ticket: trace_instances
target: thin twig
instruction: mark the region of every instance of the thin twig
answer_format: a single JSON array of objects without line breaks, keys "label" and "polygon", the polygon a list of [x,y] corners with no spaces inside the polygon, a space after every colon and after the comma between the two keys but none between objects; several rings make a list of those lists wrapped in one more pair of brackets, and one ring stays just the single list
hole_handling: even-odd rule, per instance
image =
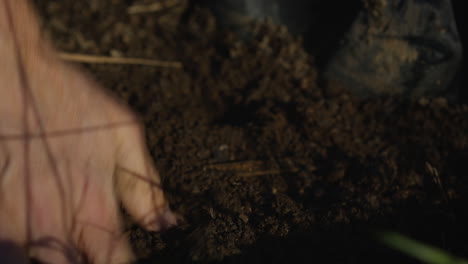
[{"label": "thin twig", "polygon": [[249,177],[258,176],[271,175],[275,175],[288,172],[290,171],[271,170],[263,170],[259,171],[245,172],[240,172],[236,174],[240,177]]},{"label": "thin twig", "polygon": [[445,202],[447,202],[449,201],[448,196],[443,186],[442,181],[439,174],[438,170],[434,167],[428,162],[425,162],[426,169],[428,170],[430,174],[432,174],[434,182],[438,185],[439,188],[443,198]]},{"label": "thin twig", "polygon": [[270,175],[285,173],[295,172],[298,170],[293,168],[277,169],[278,164],[273,164],[270,162],[259,160],[247,160],[243,161],[234,161],[204,165],[203,168],[205,170],[211,170],[220,171],[233,172],[237,175],[243,177]]},{"label": "thin twig", "polygon": [[128,14],[132,14],[130,15],[137,14],[146,13],[157,12],[174,7],[175,6],[181,4],[181,0],[168,0],[170,1],[157,2],[150,4],[137,4],[132,6],[127,9]]},{"label": "thin twig", "polygon": [[74,128],[62,130],[50,131],[36,133],[22,134],[0,134],[0,141],[11,140],[25,140],[26,138],[33,139],[46,137],[48,138],[69,136],[74,135],[87,133],[91,133],[104,130],[114,129],[122,127],[131,126],[136,125],[136,121],[127,121],[125,122],[120,122],[112,123],[101,125],[92,126],[81,128]]},{"label": "thin twig", "polygon": [[84,63],[99,64],[116,64],[139,65],[150,66],[170,68],[181,68],[183,67],[182,63],[175,61],[164,61],[147,59],[135,58],[123,58],[119,57],[99,56],[89,55],[83,54],[65,53],[61,52],[63,53],[59,53],[59,57],[64,60],[68,61]]},{"label": "thin twig", "polygon": [[203,169],[209,169],[221,171],[252,171],[261,169],[265,166],[265,162],[260,160],[246,160],[244,161],[232,161],[205,165]]}]

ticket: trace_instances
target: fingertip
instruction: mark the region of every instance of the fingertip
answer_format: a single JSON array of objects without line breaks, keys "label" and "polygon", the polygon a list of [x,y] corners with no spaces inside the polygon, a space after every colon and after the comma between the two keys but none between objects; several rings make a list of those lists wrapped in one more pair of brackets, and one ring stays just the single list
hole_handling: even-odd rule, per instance
[{"label": "fingertip", "polygon": [[171,211],[169,207],[166,207],[163,211],[159,212],[154,212],[154,214],[150,217],[148,217],[146,221],[142,224],[145,229],[149,231],[159,231],[166,230],[172,227],[177,225],[177,216]]}]

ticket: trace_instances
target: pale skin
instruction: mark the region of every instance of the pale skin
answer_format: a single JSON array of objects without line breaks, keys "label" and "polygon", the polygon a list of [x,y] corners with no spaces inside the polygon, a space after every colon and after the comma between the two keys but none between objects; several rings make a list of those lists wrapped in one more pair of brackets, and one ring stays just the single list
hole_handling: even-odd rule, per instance
[{"label": "pale skin", "polygon": [[134,257],[122,227],[119,205],[121,203],[137,223],[150,230],[157,231],[175,224],[177,219],[170,210],[160,185],[160,179],[145,144],[143,129],[138,119],[131,111],[103,89],[88,76],[73,66],[59,60],[49,42],[42,38],[35,14],[26,0],[0,0],[0,217],[0,263],[28,263],[28,258],[32,257],[44,263],[103,263],[131,263]]}]

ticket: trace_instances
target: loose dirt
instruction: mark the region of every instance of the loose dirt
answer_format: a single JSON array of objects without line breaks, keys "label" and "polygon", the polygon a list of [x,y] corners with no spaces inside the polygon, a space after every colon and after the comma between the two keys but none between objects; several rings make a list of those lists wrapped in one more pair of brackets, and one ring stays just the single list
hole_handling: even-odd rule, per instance
[{"label": "loose dirt", "polygon": [[352,96],[343,87],[322,81],[314,61],[314,55],[305,52],[299,39],[291,36],[284,28],[262,23],[252,26],[252,39],[242,40],[220,28],[208,10],[191,6],[185,2],[158,12],[129,15],[126,10],[134,2],[125,0],[59,1],[36,1],[44,20],[44,29],[60,50],[88,54],[107,55],[178,61],[184,65],[183,69],[113,65],[84,65],[88,72],[140,114],[146,126],[148,143],[172,208],[184,219],[179,226],[162,233],[145,232],[134,224],[128,224],[133,245],[142,263],[367,263],[415,263],[411,259],[384,246],[375,239],[375,232],[386,230],[396,231],[442,248],[461,257],[468,256],[468,105],[449,103],[442,98],[423,98],[413,103],[400,98],[384,98],[363,100]]}]

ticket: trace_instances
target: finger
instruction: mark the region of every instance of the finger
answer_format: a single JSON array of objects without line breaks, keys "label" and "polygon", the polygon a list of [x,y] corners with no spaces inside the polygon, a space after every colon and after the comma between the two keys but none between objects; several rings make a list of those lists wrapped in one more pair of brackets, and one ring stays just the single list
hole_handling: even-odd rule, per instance
[{"label": "finger", "polygon": [[128,241],[128,236],[122,233],[120,227],[111,228],[110,226],[102,226],[87,224],[83,226],[80,242],[85,251],[87,263],[100,264],[120,264],[133,263],[135,259]]},{"label": "finger", "polygon": [[[104,185],[95,183],[86,186],[82,195],[82,199],[80,208],[76,213],[72,226],[72,234],[73,240],[76,246],[83,254],[85,263],[99,264],[130,263],[133,261],[134,257],[126,237],[122,233],[120,213],[117,200],[114,194],[112,185],[109,181]],[[98,173],[92,178],[97,178],[100,173]]]},{"label": "finger", "polygon": [[126,128],[121,135],[121,142],[118,156],[117,167],[115,172],[115,176],[117,192],[124,205],[130,214],[140,225],[149,230],[157,231],[176,224],[176,218],[169,208],[160,183],[160,179],[145,145],[144,136],[142,128],[135,126],[136,127]]},{"label": "finger", "polygon": [[61,238],[50,236],[44,236],[30,242],[28,246],[28,253],[29,257],[41,263],[49,263],[53,264],[57,263],[70,264],[81,263],[81,259],[82,257],[78,250],[72,242],[68,240]]}]

